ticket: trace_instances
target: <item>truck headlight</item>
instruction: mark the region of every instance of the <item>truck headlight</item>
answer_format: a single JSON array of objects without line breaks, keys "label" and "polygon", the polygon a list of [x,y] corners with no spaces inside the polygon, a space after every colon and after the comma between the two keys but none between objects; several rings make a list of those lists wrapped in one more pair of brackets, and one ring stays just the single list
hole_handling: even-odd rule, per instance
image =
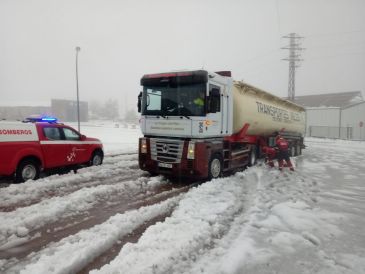
[{"label": "truck headlight", "polygon": [[141,143],[140,152],[146,154],[147,152],[147,139],[145,138],[141,138]]},{"label": "truck headlight", "polygon": [[187,155],[187,159],[195,159],[195,142],[189,142]]}]

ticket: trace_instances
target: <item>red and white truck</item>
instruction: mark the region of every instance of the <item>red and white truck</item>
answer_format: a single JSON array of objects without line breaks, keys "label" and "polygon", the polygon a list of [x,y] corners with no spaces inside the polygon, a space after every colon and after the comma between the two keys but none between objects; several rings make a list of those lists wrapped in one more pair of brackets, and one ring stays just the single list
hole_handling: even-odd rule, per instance
[{"label": "red and white truck", "polygon": [[39,178],[41,170],[44,170],[72,166],[76,166],[85,164],[90,165],[98,165],[102,164],[103,158],[103,146],[100,140],[82,135],[71,127],[57,122],[54,118],[29,119],[28,122],[0,122],[0,176],[14,176],[16,183]]},{"label": "red and white truck", "polygon": [[222,173],[242,168],[246,166],[255,164],[256,159],[263,156],[263,148],[275,145],[274,132],[279,131],[290,143],[291,156],[300,155],[304,147],[303,136],[305,129],[305,111],[303,107],[283,99],[243,82],[233,80],[229,71],[215,72],[210,72],[203,70],[198,70],[144,75],[141,80],[143,90],[138,97],[138,107],[141,114],[140,125],[144,136],[139,141],[139,167],[153,174],[165,174],[170,176],[199,178],[218,178]]}]

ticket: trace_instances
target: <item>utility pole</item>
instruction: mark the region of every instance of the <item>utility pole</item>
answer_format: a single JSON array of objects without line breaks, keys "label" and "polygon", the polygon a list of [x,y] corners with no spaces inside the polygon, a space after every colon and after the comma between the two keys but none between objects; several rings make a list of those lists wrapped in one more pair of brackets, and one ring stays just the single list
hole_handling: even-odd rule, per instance
[{"label": "utility pole", "polygon": [[294,102],[295,98],[295,76],[296,68],[300,66],[297,64],[304,59],[300,59],[301,53],[300,55],[300,51],[304,50],[304,48],[300,47],[302,37],[295,33],[291,33],[287,35],[282,37],[283,38],[289,39],[289,45],[286,47],[280,48],[282,49],[289,50],[289,54],[288,58],[281,59],[289,62],[289,71],[288,92],[288,100]]},{"label": "utility pole", "polygon": [[79,89],[78,72],[78,54],[81,49],[78,45],[75,49],[76,51],[76,81],[77,99],[77,112],[78,130],[80,134],[80,112],[79,95]]}]

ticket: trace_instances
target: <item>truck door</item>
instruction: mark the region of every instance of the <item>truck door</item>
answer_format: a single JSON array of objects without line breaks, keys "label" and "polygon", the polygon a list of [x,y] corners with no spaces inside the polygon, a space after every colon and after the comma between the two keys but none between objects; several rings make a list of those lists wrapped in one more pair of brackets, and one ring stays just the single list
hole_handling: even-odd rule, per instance
[{"label": "truck door", "polygon": [[43,127],[42,131],[44,136],[40,142],[44,158],[44,164],[46,168],[51,168],[63,166],[65,165],[65,161],[68,149],[68,147],[62,139],[62,135],[60,129],[57,127],[52,125],[48,125]]},{"label": "truck door", "polygon": [[68,152],[66,160],[67,160],[67,164],[81,164],[87,162],[89,159],[90,153],[88,153],[88,148],[91,146],[80,140],[81,139],[81,135],[76,131],[70,128],[64,127],[62,127],[63,132],[65,140],[65,141],[68,145]]},{"label": "truck door", "polygon": [[208,99],[209,97],[208,104],[208,112],[206,117],[207,119],[205,125],[205,133],[207,136],[212,135],[216,136],[224,133],[223,128],[222,118],[222,114],[223,106],[222,107],[223,99],[222,94],[224,86],[218,83],[209,83]]}]

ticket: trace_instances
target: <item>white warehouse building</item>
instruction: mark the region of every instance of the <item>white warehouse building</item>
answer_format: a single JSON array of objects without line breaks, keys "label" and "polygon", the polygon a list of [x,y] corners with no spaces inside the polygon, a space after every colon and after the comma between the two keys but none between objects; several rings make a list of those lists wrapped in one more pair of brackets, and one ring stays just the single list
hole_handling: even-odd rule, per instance
[{"label": "white warehouse building", "polygon": [[365,140],[365,103],[361,91],[355,91],[351,92],[324,94],[317,95],[299,96],[295,98],[295,103],[304,106],[306,109],[306,136],[332,138],[336,138],[356,140]]},{"label": "white warehouse building", "polygon": [[341,126],[344,127],[351,128],[351,137],[347,139],[361,140],[365,140],[365,103],[364,101],[347,107],[342,109],[341,122]]}]

